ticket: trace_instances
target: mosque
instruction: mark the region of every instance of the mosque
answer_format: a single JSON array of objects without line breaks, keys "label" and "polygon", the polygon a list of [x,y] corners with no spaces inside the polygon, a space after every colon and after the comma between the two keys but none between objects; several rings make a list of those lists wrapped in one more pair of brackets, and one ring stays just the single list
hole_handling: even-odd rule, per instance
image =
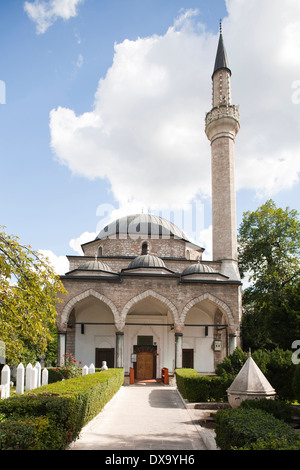
[{"label": "mosque", "polygon": [[70,271],[60,277],[67,292],[57,304],[58,352],[58,363],[63,364],[66,350],[84,364],[101,367],[103,361],[107,362],[108,367],[123,367],[127,376],[132,368],[137,379],[154,379],[160,377],[162,368],[166,366],[171,374],[178,368],[192,368],[201,373],[213,373],[217,363],[221,361],[240,344],[241,302],[241,282],[238,268],[237,249],[234,143],[240,126],[238,107],[231,103],[231,75],[221,29],[212,80],[212,108],[205,117],[205,132],[211,144],[213,254],[211,262],[202,260],[203,249],[190,241],[182,229],[165,219],[151,214],[136,214],[120,218],[104,227],[95,239],[82,245],[83,256],[68,256]]}]

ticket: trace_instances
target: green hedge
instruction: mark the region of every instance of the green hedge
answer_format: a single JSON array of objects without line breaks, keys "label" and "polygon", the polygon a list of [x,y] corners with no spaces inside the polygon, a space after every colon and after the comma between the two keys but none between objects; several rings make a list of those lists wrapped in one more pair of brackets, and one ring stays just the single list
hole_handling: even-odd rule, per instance
[{"label": "green hedge", "polygon": [[177,388],[183,397],[184,398],[191,402],[201,402],[222,401],[227,400],[226,390],[230,385],[233,379],[230,379],[217,376],[202,376],[193,369],[179,369],[175,371]]},{"label": "green hedge", "polygon": [[276,418],[282,420],[287,423],[292,423],[292,407],[286,403],[282,401],[278,400],[274,400],[263,398],[265,399],[253,400],[247,400],[243,401],[240,405],[241,408],[254,409],[260,409],[267,412],[271,414]]},{"label": "green hedge", "polygon": [[216,442],[220,450],[300,450],[300,438],[299,433],[290,426],[281,420],[277,419],[269,413],[261,409],[255,409],[239,407],[239,408],[216,412],[215,419]]},{"label": "green hedge", "polygon": [[0,450],[58,450],[65,449],[69,443],[77,438],[83,426],[96,416],[120,388],[124,379],[124,369],[110,369],[109,370],[50,384],[20,395],[13,396],[5,400],[0,401]]},{"label": "green hedge", "polygon": [[[47,367],[48,373],[48,384],[54,383],[66,379],[63,375],[60,368],[58,367]],[[101,370],[101,368],[97,368],[96,367],[95,372],[100,372]]]}]

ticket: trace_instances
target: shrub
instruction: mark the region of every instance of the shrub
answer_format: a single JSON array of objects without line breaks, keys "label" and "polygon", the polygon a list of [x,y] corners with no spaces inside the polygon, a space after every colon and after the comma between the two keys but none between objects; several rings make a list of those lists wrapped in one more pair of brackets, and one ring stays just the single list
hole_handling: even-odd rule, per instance
[{"label": "shrub", "polygon": [[[65,378],[70,378],[70,375],[68,374],[64,374],[62,373],[62,369],[58,367],[47,367],[48,373],[48,384],[57,382],[63,380],[67,379]],[[76,376],[81,376],[82,374],[82,368],[80,368],[80,372],[75,375]],[[95,372],[101,372],[101,368],[97,368],[96,367]]]},{"label": "shrub", "polygon": [[296,367],[292,361],[292,351],[288,350],[283,350],[279,348],[276,348],[271,351],[255,351],[252,356],[254,360],[262,371],[277,393],[280,399],[290,400],[294,400],[293,383],[293,379]]},{"label": "shrub", "polygon": [[9,419],[0,425],[0,450],[42,450],[54,448],[60,448],[61,435],[60,435],[59,430],[49,418],[44,416],[36,417],[27,418],[29,417],[19,418],[19,420]]},{"label": "shrub", "polygon": [[187,379],[192,377],[195,376],[195,377],[199,375],[194,369],[178,369],[180,370],[175,370],[176,382],[178,389],[183,397],[183,398],[187,399],[188,391],[186,387],[187,383]]},{"label": "shrub", "polygon": [[223,401],[226,396],[226,390],[230,384],[226,378],[215,376],[202,376],[192,369],[181,369],[175,371],[177,387],[183,397],[191,402],[200,402]]},{"label": "shrub", "polygon": [[246,400],[241,403],[240,407],[250,409],[260,409],[267,412],[271,414],[276,418],[284,421],[287,423],[291,423],[292,419],[292,409],[289,405],[282,401],[268,399],[264,399],[256,400]]},{"label": "shrub", "polygon": [[228,450],[271,449],[276,448],[278,450],[289,448],[296,448],[300,450],[300,435],[287,424],[268,413],[260,409],[248,409],[240,407],[238,408],[217,412],[215,416],[216,428],[216,444],[223,450]]},{"label": "shrub", "polygon": [[295,368],[295,372],[293,378],[292,385],[294,397],[299,403],[300,401],[300,365],[297,365]]},{"label": "shrub", "polygon": [[48,372],[48,384],[54,383],[62,380],[63,377],[58,368],[53,367],[49,367],[47,368]]},{"label": "shrub", "polygon": [[[70,442],[77,438],[83,426],[91,419],[97,415],[118,390],[123,383],[124,369],[109,369],[109,370],[50,384],[20,395],[14,396],[0,402],[0,415],[5,415],[5,419],[0,424],[0,449],[4,450],[8,448],[19,449],[52,450],[65,449]],[[8,436],[15,434],[16,438]]]},{"label": "shrub", "polygon": [[231,355],[225,357],[221,363],[217,364],[216,369],[216,374],[220,376],[229,376],[233,377],[237,375],[241,369],[248,358],[248,354],[244,352],[241,348],[237,347]]},{"label": "shrub", "polygon": [[[252,353],[252,358],[275,390],[280,399],[291,400],[294,398],[293,385],[293,379],[295,370],[295,366],[292,362],[292,352],[283,350],[278,347],[271,351],[259,350]],[[237,347],[232,354],[224,358],[224,360],[216,366],[216,375],[226,378],[232,382],[241,369],[248,357],[248,354]]]}]

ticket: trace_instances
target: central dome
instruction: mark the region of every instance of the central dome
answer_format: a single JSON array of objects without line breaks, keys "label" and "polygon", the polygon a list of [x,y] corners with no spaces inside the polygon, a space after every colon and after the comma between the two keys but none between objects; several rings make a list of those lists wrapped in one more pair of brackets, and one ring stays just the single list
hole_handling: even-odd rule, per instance
[{"label": "central dome", "polygon": [[147,236],[156,237],[154,236],[174,237],[188,241],[187,240],[187,236],[183,231],[174,224],[161,217],[150,214],[135,214],[120,218],[109,224],[101,230],[96,239],[103,239],[112,237],[118,234],[126,235]]}]

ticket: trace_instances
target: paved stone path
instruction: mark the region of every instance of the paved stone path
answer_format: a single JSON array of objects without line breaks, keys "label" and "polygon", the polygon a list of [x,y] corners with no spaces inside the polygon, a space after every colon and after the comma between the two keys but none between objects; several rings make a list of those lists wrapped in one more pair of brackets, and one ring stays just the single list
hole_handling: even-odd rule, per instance
[{"label": "paved stone path", "polygon": [[201,436],[201,428],[193,422],[193,416],[185,407],[177,391],[176,387],[159,384],[147,384],[139,383],[131,386],[123,386],[97,417],[96,417],[83,429],[79,439],[70,445],[70,450],[203,450],[208,450]]}]

